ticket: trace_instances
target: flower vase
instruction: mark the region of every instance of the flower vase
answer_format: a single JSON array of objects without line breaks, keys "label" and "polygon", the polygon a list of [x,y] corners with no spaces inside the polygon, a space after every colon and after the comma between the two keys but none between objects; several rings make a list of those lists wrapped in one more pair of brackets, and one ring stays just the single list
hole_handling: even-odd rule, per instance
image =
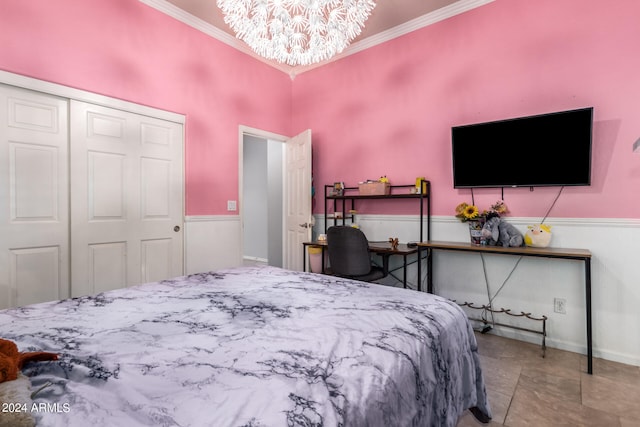
[{"label": "flower vase", "polygon": [[485,222],[485,218],[478,218],[472,219],[467,221],[469,229],[470,234],[470,238],[471,244],[476,245],[482,245],[485,240],[482,235],[482,229]]}]

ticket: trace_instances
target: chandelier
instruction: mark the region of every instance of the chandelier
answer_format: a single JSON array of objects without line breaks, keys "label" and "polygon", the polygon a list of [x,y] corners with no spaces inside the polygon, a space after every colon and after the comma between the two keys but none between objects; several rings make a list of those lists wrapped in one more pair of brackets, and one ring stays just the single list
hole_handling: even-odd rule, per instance
[{"label": "chandelier", "polygon": [[308,65],[328,59],[343,51],[360,32],[375,5],[374,0],[217,0],[217,4],[224,14],[224,20],[232,29],[238,38],[247,43],[254,52],[263,57],[293,66],[300,65]]}]

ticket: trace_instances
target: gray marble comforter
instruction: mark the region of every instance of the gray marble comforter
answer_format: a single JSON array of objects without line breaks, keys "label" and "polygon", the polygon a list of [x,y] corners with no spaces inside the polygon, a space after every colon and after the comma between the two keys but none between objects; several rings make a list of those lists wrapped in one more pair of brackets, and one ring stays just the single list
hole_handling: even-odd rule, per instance
[{"label": "gray marble comforter", "polygon": [[290,272],[284,269],[251,267],[198,274],[95,295],[0,311],[0,337],[15,340],[21,351],[40,350],[59,352],[59,361],[31,363],[24,370],[34,389],[46,386],[35,398],[41,409],[33,413],[40,426],[198,426],[227,427],[343,426],[348,427],[455,426],[460,415],[468,408],[490,416],[474,335],[465,315],[456,304],[429,294],[307,273]]}]

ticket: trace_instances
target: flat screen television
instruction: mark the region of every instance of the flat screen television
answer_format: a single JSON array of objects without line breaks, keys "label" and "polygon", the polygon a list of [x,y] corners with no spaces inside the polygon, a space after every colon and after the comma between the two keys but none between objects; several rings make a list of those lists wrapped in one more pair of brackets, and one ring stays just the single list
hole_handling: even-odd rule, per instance
[{"label": "flat screen television", "polygon": [[579,186],[590,185],[593,107],[585,108],[490,122],[452,127],[453,188],[497,187]]}]

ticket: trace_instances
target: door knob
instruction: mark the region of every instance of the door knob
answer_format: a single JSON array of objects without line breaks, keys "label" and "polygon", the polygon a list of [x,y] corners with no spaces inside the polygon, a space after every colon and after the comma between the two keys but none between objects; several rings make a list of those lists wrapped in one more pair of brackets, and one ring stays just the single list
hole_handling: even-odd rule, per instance
[{"label": "door knob", "polygon": [[173,232],[179,232],[180,230],[180,226],[176,226],[178,225],[174,226],[173,230],[175,231]]},{"label": "door knob", "polygon": [[306,223],[302,224],[299,224],[299,226],[305,228],[309,228],[310,224]]}]

